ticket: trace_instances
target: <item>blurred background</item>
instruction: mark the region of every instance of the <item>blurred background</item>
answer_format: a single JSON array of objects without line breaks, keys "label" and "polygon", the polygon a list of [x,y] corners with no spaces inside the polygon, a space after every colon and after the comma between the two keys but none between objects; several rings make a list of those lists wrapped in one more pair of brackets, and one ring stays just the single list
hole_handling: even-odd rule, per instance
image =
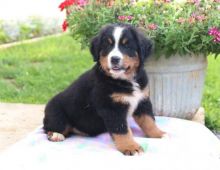
[{"label": "blurred background", "polygon": [[18,40],[20,40],[52,34],[57,33],[62,31],[61,26],[65,14],[60,12],[58,8],[61,1],[59,0],[18,0],[20,1],[12,0],[5,1],[0,1],[0,44],[11,42]]}]

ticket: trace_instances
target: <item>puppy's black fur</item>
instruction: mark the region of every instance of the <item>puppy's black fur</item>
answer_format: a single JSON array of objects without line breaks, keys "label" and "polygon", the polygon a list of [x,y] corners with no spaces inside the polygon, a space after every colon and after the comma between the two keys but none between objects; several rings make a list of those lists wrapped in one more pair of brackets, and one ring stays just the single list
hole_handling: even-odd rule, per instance
[{"label": "puppy's black fur", "polygon": [[[151,42],[141,33],[132,26],[124,24],[113,24],[105,27],[101,31],[92,41],[90,50],[96,63],[93,68],[82,75],[66,89],[55,96],[49,101],[45,109],[44,128],[46,132],[50,131],[54,132],[63,133],[67,127],[73,127],[91,136],[95,136],[99,134],[107,131],[111,133],[124,134],[128,132],[127,121],[126,122],[129,104],[118,103],[112,100],[111,95],[115,93],[131,94],[133,91],[133,83],[129,80],[117,78],[116,79],[106,74],[100,63],[100,56],[106,56],[112,50],[114,42],[108,43],[108,38],[111,38],[113,42],[114,38],[112,37],[114,28],[119,26],[124,28],[122,38],[125,37],[129,42],[125,45],[119,45],[119,50],[125,55],[131,57],[138,55],[140,62],[139,66],[135,71],[135,75],[132,81],[138,84],[141,90],[147,86],[148,82],[147,76],[144,70],[143,65],[144,61],[150,54],[152,46]],[[133,114],[136,115],[147,114],[154,118],[151,103],[149,97],[139,102],[139,103]]]}]

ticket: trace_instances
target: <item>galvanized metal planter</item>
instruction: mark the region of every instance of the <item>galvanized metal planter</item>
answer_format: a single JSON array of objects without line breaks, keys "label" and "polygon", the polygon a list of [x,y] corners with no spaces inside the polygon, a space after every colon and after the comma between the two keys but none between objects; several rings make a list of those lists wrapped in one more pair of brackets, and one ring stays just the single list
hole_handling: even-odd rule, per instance
[{"label": "galvanized metal planter", "polygon": [[148,59],[145,64],[145,68],[148,74],[150,91],[150,96],[155,114],[161,116],[165,116],[182,118],[187,119],[192,119],[196,112],[199,108],[201,104],[202,95],[205,76],[206,69],[207,65],[207,58],[201,55],[199,56],[191,55],[193,56],[173,56],[166,58],[163,56],[156,60],[153,56]]}]

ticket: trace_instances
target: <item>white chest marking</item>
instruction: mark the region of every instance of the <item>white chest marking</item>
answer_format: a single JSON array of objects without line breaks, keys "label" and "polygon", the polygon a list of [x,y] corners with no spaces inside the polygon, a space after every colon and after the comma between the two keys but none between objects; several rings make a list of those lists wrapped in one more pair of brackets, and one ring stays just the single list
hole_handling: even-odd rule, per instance
[{"label": "white chest marking", "polygon": [[140,88],[138,84],[136,83],[132,83],[133,85],[133,90],[135,91],[133,91],[131,96],[125,96],[124,99],[128,104],[129,102],[128,115],[132,115],[135,110],[137,107],[140,101],[144,99],[145,98],[145,94],[143,92]]}]

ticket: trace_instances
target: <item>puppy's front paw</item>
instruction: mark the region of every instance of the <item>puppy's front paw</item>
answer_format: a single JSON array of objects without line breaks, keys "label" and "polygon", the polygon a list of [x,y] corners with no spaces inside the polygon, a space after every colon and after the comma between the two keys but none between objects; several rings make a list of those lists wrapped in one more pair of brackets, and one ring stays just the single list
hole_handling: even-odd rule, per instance
[{"label": "puppy's front paw", "polygon": [[123,146],[120,148],[117,149],[119,150],[125,155],[132,156],[133,155],[137,155],[138,153],[138,155],[144,152],[143,148],[138,144],[135,142],[133,144],[127,145],[124,147]]},{"label": "puppy's front paw", "polygon": [[112,135],[116,148],[125,155],[133,155],[140,154],[144,152],[143,148],[137,143],[134,140],[132,136],[132,133],[129,127],[127,134],[112,134]]},{"label": "puppy's front paw", "polygon": [[48,140],[52,141],[53,142],[59,142],[65,140],[65,136],[62,134],[56,132],[52,132],[50,130],[47,134]]}]

